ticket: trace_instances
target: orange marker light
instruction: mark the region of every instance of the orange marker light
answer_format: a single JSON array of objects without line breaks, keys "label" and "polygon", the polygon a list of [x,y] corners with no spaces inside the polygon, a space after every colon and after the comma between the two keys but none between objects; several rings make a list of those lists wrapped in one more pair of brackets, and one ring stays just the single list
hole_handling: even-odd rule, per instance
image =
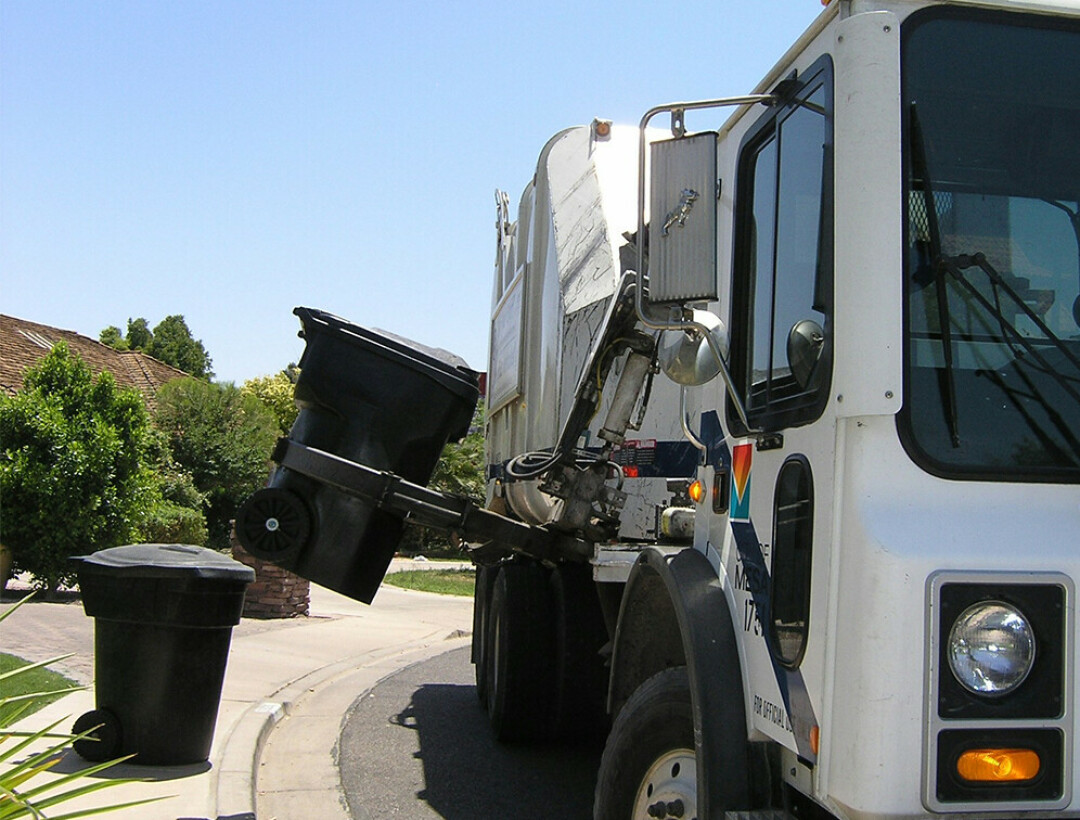
[{"label": "orange marker light", "polygon": [[699,480],[695,480],[689,485],[688,492],[690,499],[696,503],[701,503],[705,497],[706,493],[706,489],[704,483]]},{"label": "orange marker light", "polygon": [[815,755],[819,754],[820,744],[820,728],[816,725],[811,728],[809,737],[811,750]]},{"label": "orange marker light", "polygon": [[1039,757],[1035,751],[1027,749],[991,749],[971,749],[962,754],[957,763],[957,772],[964,780],[976,782],[1002,782],[1031,780],[1038,774],[1041,765]]}]

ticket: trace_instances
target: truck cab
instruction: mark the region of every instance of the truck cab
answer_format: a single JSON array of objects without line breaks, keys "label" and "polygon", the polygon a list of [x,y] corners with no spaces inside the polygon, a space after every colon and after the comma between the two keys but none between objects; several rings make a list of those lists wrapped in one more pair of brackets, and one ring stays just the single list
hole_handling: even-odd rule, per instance
[{"label": "truck cab", "polygon": [[[599,777],[596,817],[664,817],[695,803],[698,817],[723,817],[725,811],[803,811],[837,817],[1080,815],[1075,803],[1074,579],[1080,568],[1073,543],[1080,528],[1080,118],[1080,6],[1071,2],[880,2],[833,1],[748,98],[670,104],[650,111],[639,126],[639,222],[613,238],[609,292],[622,263],[640,273],[640,323],[701,359],[719,351],[719,376],[676,373],[650,399],[643,421],[668,435],[682,421],[695,452],[693,501],[658,486],[650,501],[693,522],[678,538],[659,529],[599,545],[590,564],[609,628],[600,648],[613,727]],[[523,388],[489,407],[489,501],[517,509],[515,494],[535,493],[500,474],[515,429],[522,449],[532,449],[528,382],[545,362],[568,361],[563,332],[550,357],[515,358]],[[541,189],[549,177],[543,159],[515,228],[535,251],[537,226],[568,218]],[[506,296],[497,288],[490,372],[495,384],[503,377]],[[522,287],[546,281],[557,317],[559,289],[518,245]],[[547,422],[556,426],[566,397],[544,401]],[[595,133],[583,128],[577,137],[598,153]]]}]

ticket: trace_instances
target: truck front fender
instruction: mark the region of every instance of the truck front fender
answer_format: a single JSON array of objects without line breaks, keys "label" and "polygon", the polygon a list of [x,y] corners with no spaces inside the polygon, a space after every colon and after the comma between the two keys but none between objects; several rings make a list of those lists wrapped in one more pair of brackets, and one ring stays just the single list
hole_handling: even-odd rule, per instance
[{"label": "truck front fender", "polygon": [[690,548],[675,551],[647,547],[631,571],[622,599],[613,650],[608,703],[613,718],[640,684],[667,667],[686,665],[690,684],[695,728],[699,797],[700,805],[726,807],[759,805],[768,795],[768,777],[763,777],[764,751],[748,741],[745,704],[735,631],[723,589],[714,570],[702,553]]}]

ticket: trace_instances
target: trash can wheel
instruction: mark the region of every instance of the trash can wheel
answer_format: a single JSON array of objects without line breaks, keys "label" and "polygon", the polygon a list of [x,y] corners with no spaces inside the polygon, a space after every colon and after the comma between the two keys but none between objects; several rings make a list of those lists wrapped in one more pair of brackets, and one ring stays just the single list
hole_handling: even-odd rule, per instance
[{"label": "trash can wheel", "polygon": [[121,751],[122,732],[119,720],[113,712],[107,709],[95,709],[84,714],[75,721],[72,732],[77,735],[89,732],[87,736],[74,741],[73,748],[78,755],[91,762],[104,762],[118,757]]},{"label": "trash can wheel", "polygon": [[237,537],[244,549],[258,559],[279,563],[296,555],[307,543],[311,534],[311,516],[304,502],[294,492],[279,488],[265,488],[250,496],[237,511],[235,524]]}]

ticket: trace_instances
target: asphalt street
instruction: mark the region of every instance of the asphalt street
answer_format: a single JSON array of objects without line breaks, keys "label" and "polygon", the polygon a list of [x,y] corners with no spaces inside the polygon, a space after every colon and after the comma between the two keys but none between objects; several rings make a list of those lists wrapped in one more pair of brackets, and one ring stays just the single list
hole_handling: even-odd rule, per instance
[{"label": "asphalt street", "polygon": [[517,746],[496,744],[476,695],[469,648],[459,648],[407,668],[382,681],[352,704],[345,718],[337,752],[341,783],[353,820],[400,818],[407,820],[473,820],[478,817],[513,817],[517,820],[586,820],[592,816],[593,789],[602,749],[600,745],[563,745]]}]

